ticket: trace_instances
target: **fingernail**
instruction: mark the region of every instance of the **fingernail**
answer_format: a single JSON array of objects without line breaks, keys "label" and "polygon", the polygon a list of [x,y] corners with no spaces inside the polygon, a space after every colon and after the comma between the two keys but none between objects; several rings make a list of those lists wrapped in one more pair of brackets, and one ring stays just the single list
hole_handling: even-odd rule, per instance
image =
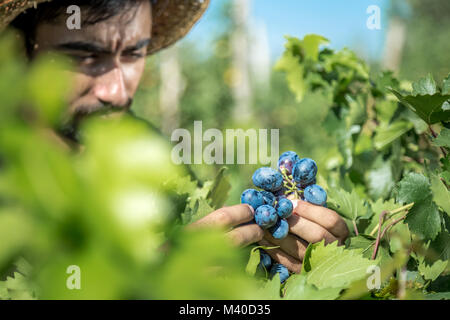
[{"label": "fingernail", "polygon": [[253,215],[255,214],[254,208],[250,205],[247,204],[247,205],[250,209]]}]

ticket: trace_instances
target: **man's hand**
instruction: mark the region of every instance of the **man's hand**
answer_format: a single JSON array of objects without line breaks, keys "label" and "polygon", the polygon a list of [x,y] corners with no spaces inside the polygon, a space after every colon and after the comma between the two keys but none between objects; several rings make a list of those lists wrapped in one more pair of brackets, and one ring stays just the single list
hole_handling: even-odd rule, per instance
[{"label": "man's hand", "polygon": [[274,239],[268,230],[264,231],[264,239],[258,242],[263,246],[281,246],[277,249],[267,250],[267,253],[276,261],[284,265],[292,272],[299,273],[301,269],[301,266],[308,243],[314,243],[319,242],[325,239],[325,243],[331,243],[338,240],[341,245],[348,236],[349,232],[346,224],[342,218],[334,211],[329,209],[311,204],[301,200],[292,200],[294,207],[293,213],[291,217],[287,219],[289,226],[289,233],[287,237],[281,240]]},{"label": "man's hand", "polygon": [[227,235],[236,246],[246,246],[259,241],[263,239],[264,235],[264,231],[255,223],[253,222],[254,216],[254,211],[252,207],[246,204],[242,204],[240,205],[226,207],[219,209],[190,225],[188,228],[192,229],[208,227],[222,228],[226,229],[233,228],[231,231],[227,232]]}]

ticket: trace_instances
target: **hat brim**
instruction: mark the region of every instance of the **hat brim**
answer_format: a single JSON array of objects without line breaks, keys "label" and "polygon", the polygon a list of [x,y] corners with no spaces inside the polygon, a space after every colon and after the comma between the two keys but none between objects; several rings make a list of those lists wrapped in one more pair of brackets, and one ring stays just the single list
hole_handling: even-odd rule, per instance
[{"label": "hat brim", "polygon": [[[152,15],[153,21],[152,36],[152,40],[148,48],[148,54],[152,54],[173,44],[186,35],[200,18],[206,10],[209,4],[210,0],[150,0],[152,5]],[[36,8],[40,3],[52,1],[53,0],[0,0],[0,31],[4,30],[18,15],[31,8]]]}]

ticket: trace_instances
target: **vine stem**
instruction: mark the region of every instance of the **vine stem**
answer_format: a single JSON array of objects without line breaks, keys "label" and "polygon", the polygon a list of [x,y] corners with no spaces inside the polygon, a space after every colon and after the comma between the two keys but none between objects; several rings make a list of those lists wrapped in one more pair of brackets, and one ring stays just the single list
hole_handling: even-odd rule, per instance
[{"label": "vine stem", "polygon": [[[406,205],[391,211],[382,211],[385,212],[391,216],[401,212],[407,210],[411,209],[413,207],[414,203],[411,203]],[[377,226],[373,229],[369,235],[372,236],[378,231],[381,226],[378,223]]]},{"label": "vine stem", "polygon": [[381,237],[381,225],[383,224],[385,216],[388,214],[388,211],[384,211],[380,214],[379,223],[378,232],[375,244],[375,246],[371,259],[374,260],[375,260],[379,245]]},{"label": "vine stem", "polygon": [[[430,131],[432,135],[435,139],[439,136],[437,134],[431,126],[430,124],[429,127]],[[440,147],[440,149],[444,156],[444,158],[447,157],[447,153],[444,147]]]},{"label": "vine stem", "polygon": [[358,227],[357,229],[356,221],[354,220],[352,220],[354,229],[356,236],[359,236]]},{"label": "vine stem", "polygon": [[[377,238],[375,245],[374,251],[372,255],[372,260],[375,260],[377,253],[379,245],[379,244],[381,240],[389,229],[401,221],[403,221],[405,218],[406,220],[406,214],[400,218],[395,220],[386,226],[380,234],[381,227],[377,230],[379,230]],[[380,215],[380,222],[382,225],[381,217]]]}]

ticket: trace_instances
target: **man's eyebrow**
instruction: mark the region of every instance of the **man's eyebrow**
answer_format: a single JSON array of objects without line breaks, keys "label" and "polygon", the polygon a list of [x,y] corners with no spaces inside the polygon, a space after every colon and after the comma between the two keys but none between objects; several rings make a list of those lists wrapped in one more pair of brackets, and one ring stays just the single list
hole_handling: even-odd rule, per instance
[{"label": "man's eyebrow", "polygon": [[150,44],[151,40],[150,38],[146,39],[141,40],[134,45],[126,47],[124,50],[126,52],[134,51],[139,50],[143,48],[148,46]]},{"label": "man's eyebrow", "polygon": [[67,43],[63,43],[56,46],[56,49],[65,50],[80,51],[105,54],[111,53],[111,51],[93,43],[83,42],[69,42]]}]

